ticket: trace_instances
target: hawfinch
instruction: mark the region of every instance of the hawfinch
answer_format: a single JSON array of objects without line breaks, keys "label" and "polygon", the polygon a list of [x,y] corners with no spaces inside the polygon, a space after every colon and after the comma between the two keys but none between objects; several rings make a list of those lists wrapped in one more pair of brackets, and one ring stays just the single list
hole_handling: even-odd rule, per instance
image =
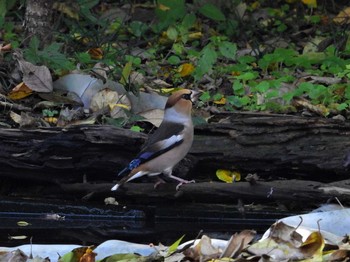
[{"label": "hawfinch", "polygon": [[[136,158],[131,161],[118,175],[128,174],[118,182],[111,190],[114,191],[124,184],[132,180],[145,175],[150,176],[155,176],[162,173],[168,177],[180,181],[176,188],[178,190],[181,185],[188,183],[194,183],[194,180],[188,181],[172,175],[172,169],[177,163],[185,157],[191,147],[193,140],[193,125],[191,116],[192,102],[196,99],[198,92],[192,91],[187,89],[183,89],[173,93],[168,99],[165,106],[164,117],[162,122],[158,129],[149,137],[143,148]],[[159,178],[159,182],[155,183],[155,188],[160,182],[164,182]]]}]

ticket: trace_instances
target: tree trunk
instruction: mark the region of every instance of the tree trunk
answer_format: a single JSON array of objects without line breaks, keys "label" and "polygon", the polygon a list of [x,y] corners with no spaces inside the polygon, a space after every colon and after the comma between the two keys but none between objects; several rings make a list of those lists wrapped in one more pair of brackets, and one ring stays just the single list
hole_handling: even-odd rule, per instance
[{"label": "tree trunk", "polygon": [[46,43],[50,43],[52,38],[52,19],[53,9],[52,9],[54,1],[52,0],[26,0],[25,26],[26,32],[28,38],[30,39],[34,36],[38,37],[38,38],[42,47]]}]

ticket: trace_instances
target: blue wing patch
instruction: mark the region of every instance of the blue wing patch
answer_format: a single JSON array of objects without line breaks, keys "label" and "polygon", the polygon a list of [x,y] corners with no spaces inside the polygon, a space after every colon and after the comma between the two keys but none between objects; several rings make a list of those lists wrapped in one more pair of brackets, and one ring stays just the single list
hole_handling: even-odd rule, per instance
[{"label": "blue wing patch", "polygon": [[132,170],[140,165],[141,161],[140,159],[135,159],[133,160],[129,163],[128,168],[130,170]]}]

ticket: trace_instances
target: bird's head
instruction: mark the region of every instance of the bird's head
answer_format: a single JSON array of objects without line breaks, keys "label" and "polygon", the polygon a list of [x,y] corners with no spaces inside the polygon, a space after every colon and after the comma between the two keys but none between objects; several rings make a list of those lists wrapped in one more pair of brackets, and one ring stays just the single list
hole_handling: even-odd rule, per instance
[{"label": "bird's head", "polygon": [[199,92],[192,90],[187,89],[183,89],[173,93],[168,99],[165,108],[165,110],[172,108],[176,110],[179,113],[190,115],[191,113],[192,105],[197,99]]}]

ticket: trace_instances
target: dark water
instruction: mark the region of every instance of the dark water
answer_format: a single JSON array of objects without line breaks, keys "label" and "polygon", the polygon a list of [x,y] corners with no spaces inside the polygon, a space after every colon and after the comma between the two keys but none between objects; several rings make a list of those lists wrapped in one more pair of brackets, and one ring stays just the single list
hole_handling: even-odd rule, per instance
[{"label": "dark water", "polygon": [[[186,235],[185,240],[189,240],[195,238],[201,230],[207,235],[213,238],[227,239],[236,232],[246,229],[253,229],[262,233],[273,223],[278,219],[293,214],[271,210],[247,210],[239,212],[235,206],[223,205],[199,205],[195,204],[183,205],[170,205],[141,207],[135,206],[130,207],[104,206],[99,207],[79,204],[65,203],[51,203],[23,200],[19,202],[11,200],[0,200],[0,246],[15,246],[29,243],[31,237],[34,244],[62,244],[97,245],[107,240],[113,239],[124,240],[136,243],[161,243],[167,245],[171,244],[184,234]],[[17,221],[29,222],[29,226],[18,226]],[[28,236],[23,240],[10,239],[15,236]],[[65,219],[55,219],[56,214]]]}]

